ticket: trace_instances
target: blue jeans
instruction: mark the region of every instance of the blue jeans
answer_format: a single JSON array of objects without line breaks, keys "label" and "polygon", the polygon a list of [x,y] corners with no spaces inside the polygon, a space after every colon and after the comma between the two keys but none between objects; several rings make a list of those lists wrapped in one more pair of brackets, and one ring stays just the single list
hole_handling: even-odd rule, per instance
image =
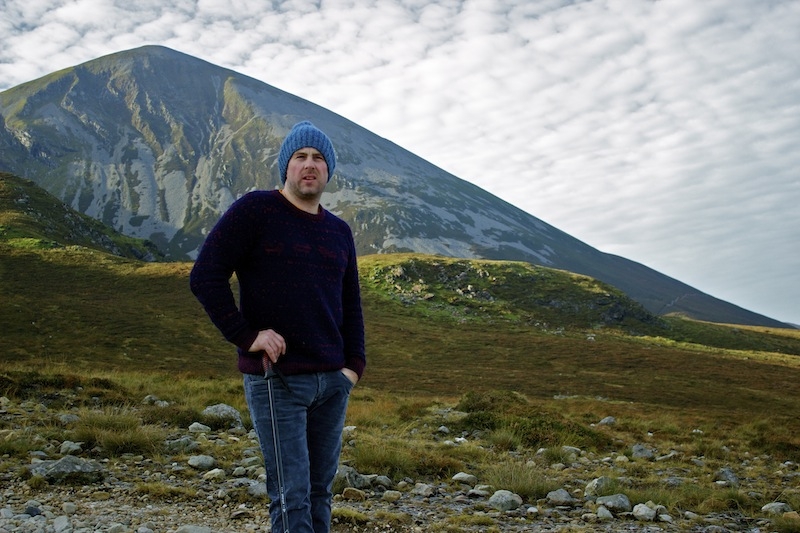
[{"label": "blue jeans", "polygon": [[[290,533],[326,533],[330,530],[333,480],[337,470],[341,447],[342,432],[348,400],[354,384],[340,371],[285,376],[290,392],[277,376],[271,379],[283,470],[284,489]],[[252,421],[259,440],[267,474],[267,490],[271,501],[269,508],[273,533],[284,533],[279,493],[267,380],[261,375],[244,374],[244,390]]]}]

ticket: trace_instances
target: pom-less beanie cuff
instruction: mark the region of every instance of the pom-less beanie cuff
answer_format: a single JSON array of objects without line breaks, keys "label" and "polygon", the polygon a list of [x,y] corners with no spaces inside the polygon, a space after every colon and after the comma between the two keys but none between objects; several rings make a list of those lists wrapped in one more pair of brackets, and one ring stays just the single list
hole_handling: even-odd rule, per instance
[{"label": "pom-less beanie cuff", "polygon": [[284,140],[281,146],[278,158],[281,182],[285,184],[287,177],[287,171],[288,163],[292,155],[301,148],[310,147],[317,149],[325,159],[328,169],[328,174],[327,179],[329,181],[334,172],[336,161],[335,155],[332,143],[326,134],[317,128],[310,121],[303,121],[294,125],[289,133]]}]

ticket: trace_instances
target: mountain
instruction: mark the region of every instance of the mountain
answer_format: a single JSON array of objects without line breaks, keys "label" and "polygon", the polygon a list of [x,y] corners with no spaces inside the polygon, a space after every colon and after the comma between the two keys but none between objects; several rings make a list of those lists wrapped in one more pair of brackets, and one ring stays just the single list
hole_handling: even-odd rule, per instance
[{"label": "mountain", "polygon": [[469,183],[450,174],[335,113],[249,77],[164,47],[147,46],[110,55],[53,73],[0,93],[0,111],[4,126],[0,132],[0,169],[30,178],[66,204],[127,235],[152,241],[168,259],[193,259],[207,231],[234,200],[251,189],[275,187],[280,183],[275,161],[281,141],[293,123],[308,118],[332,137],[337,151],[336,175],[324,198],[325,207],[351,223],[359,253],[416,252],[454,257],[519,260],[587,275],[616,286],[655,314],[681,313],[701,320],[782,327],[787,325],[720,300],[630,260],[599,251]]}]

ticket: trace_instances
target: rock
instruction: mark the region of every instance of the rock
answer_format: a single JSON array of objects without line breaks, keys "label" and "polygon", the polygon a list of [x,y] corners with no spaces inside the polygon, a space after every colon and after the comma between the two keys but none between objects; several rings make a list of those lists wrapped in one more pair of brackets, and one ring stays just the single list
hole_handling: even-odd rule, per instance
[{"label": "rock", "polygon": [[606,476],[602,476],[589,482],[586,486],[584,492],[584,497],[596,497],[602,495],[615,485],[615,481],[611,478]]},{"label": "rock", "polygon": [[598,507],[596,512],[597,516],[600,521],[609,521],[614,519],[613,515],[609,509],[603,505]]},{"label": "rock", "polygon": [[198,422],[194,422],[189,426],[188,430],[192,433],[210,433],[212,429],[208,426]]},{"label": "rock", "polygon": [[765,505],[761,508],[761,511],[769,515],[775,516],[784,514],[792,511],[792,509],[787,503],[781,502],[772,502]]},{"label": "rock", "polygon": [[338,483],[342,483],[347,487],[351,487],[359,489],[366,489],[371,487],[374,479],[375,481],[378,476],[368,476],[360,474],[353,468],[347,465],[340,465],[334,479],[334,484]]},{"label": "rock", "polygon": [[626,494],[620,494],[598,497],[596,501],[598,505],[601,505],[605,507],[614,514],[629,512],[632,510],[631,504]]},{"label": "rock", "polygon": [[417,483],[414,488],[411,492],[415,495],[425,497],[430,497],[436,493],[436,488],[431,485],[423,483]]},{"label": "rock", "polygon": [[569,492],[562,488],[555,491],[549,492],[546,497],[546,501],[550,504],[556,506],[570,506],[575,505],[576,501]]},{"label": "rock", "polygon": [[74,423],[80,420],[80,416],[73,414],[70,413],[66,414],[62,414],[57,417],[60,423],[66,426]]},{"label": "rock", "polygon": [[366,500],[366,494],[364,491],[351,487],[346,487],[342,493],[342,499],[349,501],[356,501],[360,502]]},{"label": "rock", "polygon": [[160,400],[157,396],[153,395],[146,395],[142,402],[143,405],[153,405],[159,407],[167,407],[171,404],[166,401]]},{"label": "rock", "polygon": [[492,507],[500,511],[510,511],[518,508],[523,504],[522,499],[519,495],[507,490],[498,490],[489,499],[488,504]]},{"label": "rock", "polygon": [[191,525],[183,525],[176,530],[175,533],[213,533],[213,531],[210,527]]},{"label": "rock", "polygon": [[389,502],[396,502],[400,500],[402,496],[401,492],[394,490],[388,490],[383,493],[381,500]]},{"label": "rock", "polygon": [[633,515],[637,520],[649,522],[654,521],[657,515],[656,511],[645,504],[638,504],[633,507]]},{"label": "rock", "polygon": [[43,477],[50,483],[62,483],[89,484],[98,482],[103,480],[105,473],[103,467],[95,461],[82,459],[72,455],[68,455],[56,461],[48,460],[33,464],[29,468],[31,475]]},{"label": "rock", "polygon": [[477,483],[477,479],[474,475],[468,474],[464,472],[460,472],[452,477],[452,480],[461,483],[474,487]]},{"label": "rock", "polygon": [[716,472],[714,477],[714,481],[724,485],[734,487],[738,487],[739,483],[739,479],[737,475],[733,472],[731,468],[727,467],[723,467]]},{"label": "rock", "polygon": [[636,444],[632,446],[631,453],[632,458],[637,459],[641,459],[650,460],[654,459],[655,455],[653,451],[645,445],[641,444]]},{"label": "rock", "polygon": [[61,445],[59,451],[61,455],[75,455],[79,454],[82,450],[82,443],[78,443],[70,441],[64,441]]},{"label": "rock", "polygon": [[674,450],[672,450],[667,454],[660,456],[658,456],[655,460],[658,462],[666,461],[669,460],[674,459],[680,456],[680,454]]},{"label": "rock", "polygon": [[372,481],[372,486],[376,488],[390,489],[393,488],[394,484],[391,479],[387,476],[376,476]]},{"label": "rock", "polygon": [[32,517],[38,516],[42,513],[38,506],[34,505],[28,504],[24,510],[24,514],[26,514]]},{"label": "rock", "polygon": [[216,463],[215,459],[213,457],[206,455],[198,455],[194,456],[191,456],[188,461],[189,466],[194,468],[200,470],[208,471],[215,467]]},{"label": "rock", "polygon": [[226,404],[221,403],[206,407],[201,414],[204,417],[208,419],[213,419],[221,422],[230,424],[230,426],[239,428],[243,427],[241,415],[238,410],[231,406]]},{"label": "rock", "polygon": [[470,498],[485,498],[489,497],[493,490],[490,486],[486,485],[478,485],[470,490],[467,495]]},{"label": "rock", "polygon": [[267,487],[265,483],[254,483],[248,486],[247,492],[249,496],[255,499],[263,499],[268,497]]},{"label": "rock", "polygon": [[253,512],[248,509],[241,508],[234,510],[231,514],[231,519],[236,520],[250,519],[254,518]]},{"label": "rock", "polygon": [[561,448],[562,453],[565,453],[569,458],[570,456],[570,461],[576,461],[578,457],[582,454],[582,450],[576,447],[564,445]]},{"label": "rock", "polygon": [[198,448],[199,444],[195,440],[188,436],[184,436],[177,439],[166,441],[165,445],[168,451],[174,453],[181,452],[185,453],[190,452]]},{"label": "rock", "polygon": [[55,518],[53,522],[53,528],[56,533],[66,533],[72,530],[72,525],[70,520],[68,516],[61,515]]},{"label": "rock", "polygon": [[616,418],[612,416],[608,416],[604,418],[597,424],[602,425],[612,425],[616,424]]},{"label": "rock", "polygon": [[224,470],[219,468],[215,468],[208,471],[202,476],[203,480],[210,481],[220,482],[226,478],[226,474]]}]

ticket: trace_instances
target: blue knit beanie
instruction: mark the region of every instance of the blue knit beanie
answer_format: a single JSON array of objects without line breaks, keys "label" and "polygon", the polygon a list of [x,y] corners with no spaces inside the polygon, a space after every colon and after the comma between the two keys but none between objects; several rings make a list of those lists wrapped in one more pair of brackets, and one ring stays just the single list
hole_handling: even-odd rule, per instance
[{"label": "blue knit beanie", "polygon": [[284,140],[281,146],[278,158],[281,182],[285,184],[287,177],[287,171],[288,163],[292,155],[301,148],[310,147],[317,149],[325,159],[328,169],[328,182],[333,174],[336,163],[335,153],[331,142],[327,135],[317,128],[310,121],[303,121],[294,125],[289,133]]}]

